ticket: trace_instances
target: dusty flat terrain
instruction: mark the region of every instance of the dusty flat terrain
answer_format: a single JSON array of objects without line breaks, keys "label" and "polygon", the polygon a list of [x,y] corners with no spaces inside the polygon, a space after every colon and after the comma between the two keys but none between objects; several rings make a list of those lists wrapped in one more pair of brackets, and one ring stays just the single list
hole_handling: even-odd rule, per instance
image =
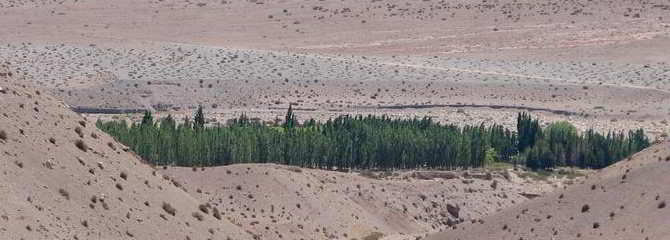
[{"label": "dusty flat terrain", "polygon": [[[452,1],[412,1],[402,0],[358,1],[354,0],[332,1],[305,0],[265,1],[261,0],[193,1],[172,0],[154,1],[121,0],[112,2],[97,0],[60,1],[28,0],[3,1],[0,6],[3,10],[3,39],[8,42],[25,41],[79,43],[111,43],[126,45],[133,43],[168,42],[250,49],[283,50],[302,50],[309,52],[354,53],[391,55],[483,53],[502,56],[518,53],[529,56],[553,56],[558,51],[570,61],[580,58],[601,58],[610,61],[613,57],[600,55],[614,55],[618,59],[653,61],[667,61],[667,55],[653,50],[667,45],[668,23],[667,14],[670,10],[667,2],[630,0],[618,1],[597,0],[485,1],[464,0]],[[611,52],[613,44],[626,46],[627,54],[620,51]],[[584,48],[592,53],[584,54]]]},{"label": "dusty flat terrain", "polygon": [[630,160],[621,162],[592,175],[579,184],[568,187],[567,190],[550,194],[533,201],[529,201],[484,219],[478,223],[461,225],[443,233],[429,236],[428,240],[455,239],[613,239],[666,239],[670,235],[668,211],[670,210],[667,205],[670,189],[665,183],[669,181],[667,173],[670,167],[670,143],[664,142],[634,155]]},{"label": "dusty flat terrain", "polygon": [[[168,110],[177,115],[190,114],[197,105],[203,105],[216,120],[223,122],[244,112],[271,122],[292,102],[305,111],[300,113],[300,119],[323,119],[344,113],[387,114],[401,117],[430,116],[442,121],[475,123],[508,118],[507,112],[533,109],[544,119],[566,119],[565,111],[580,128],[591,127],[603,131],[644,127],[655,137],[667,132],[670,67],[665,49],[670,45],[670,4],[664,1],[593,1],[581,0],[559,1],[406,1],[396,0],[374,1],[160,1],[113,1],[87,0],[55,2],[32,0],[0,2],[0,59],[12,64],[17,71],[48,89],[71,106],[78,107]],[[390,110],[384,107],[406,105],[434,106],[422,112],[412,108]],[[465,107],[467,118],[450,114]],[[503,108],[485,108],[492,105]]]}]

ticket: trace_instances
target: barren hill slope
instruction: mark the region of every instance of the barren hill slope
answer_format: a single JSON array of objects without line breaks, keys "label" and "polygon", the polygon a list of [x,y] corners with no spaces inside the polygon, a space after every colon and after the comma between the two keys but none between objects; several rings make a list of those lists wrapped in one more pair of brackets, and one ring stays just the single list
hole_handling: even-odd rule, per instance
[{"label": "barren hill slope", "polygon": [[224,218],[218,219],[211,215],[192,213],[199,212],[199,202],[163,178],[107,135],[96,129],[93,123],[70,111],[65,105],[16,79],[3,67],[0,71],[0,191],[0,239],[204,239],[248,239],[252,237]]},{"label": "barren hill slope", "polygon": [[573,186],[562,192],[556,192],[535,201],[529,201],[485,219],[482,223],[459,225],[456,229],[428,237],[429,240],[484,239],[650,239],[668,239],[670,235],[670,209],[667,205],[670,200],[670,148],[670,142],[664,142],[637,154],[627,161],[623,161],[591,176],[581,184]]},{"label": "barren hill slope", "polygon": [[409,237],[442,230],[457,223],[478,219],[527,200],[522,194],[529,192],[538,193],[553,189],[549,184],[533,182],[515,181],[513,175],[499,172],[489,175],[485,173],[433,172],[401,172],[372,175],[371,173],[360,174],[307,169],[268,164],[244,164],[211,168],[186,168],[172,167],[162,171],[195,197],[219,210],[234,222],[257,234],[263,239],[360,239],[377,234],[396,237]]}]

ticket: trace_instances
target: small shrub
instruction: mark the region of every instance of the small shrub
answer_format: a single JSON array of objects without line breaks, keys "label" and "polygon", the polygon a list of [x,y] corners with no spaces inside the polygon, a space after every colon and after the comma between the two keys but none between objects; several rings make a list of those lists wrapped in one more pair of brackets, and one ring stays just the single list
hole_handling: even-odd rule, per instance
[{"label": "small shrub", "polygon": [[107,144],[109,148],[115,151],[117,150],[115,145],[111,142],[108,142]]},{"label": "small shrub", "polygon": [[204,219],[204,217],[201,213],[197,212],[193,212],[192,216],[198,220],[201,221],[205,220]]},{"label": "small shrub", "polygon": [[359,172],[360,176],[365,177],[371,179],[380,179],[379,175],[378,175],[372,171],[367,170]]},{"label": "small shrub", "polygon": [[582,213],[587,212],[590,210],[590,206],[587,204],[586,204],[582,207],[581,211]]},{"label": "small shrub", "polygon": [[0,130],[0,140],[6,141],[7,139],[7,134],[4,130]]},{"label": "small shrub", "polygon": [[65,190],[61,188],[60,190],[59,188],[59,194],[65,198],[65,199],[69,200],[70,198],[70,197],[69,193]]},{"label": "small shrub", "polygon": [[87,152],[88,148],[88,147],[84,141],[80,140],[76,140],[75,142],[75,146],[82,151]]},{"label": "small shrub", "polygon": [[209,212],[209,209],[207,205],[205,204],[200,204],[199,206],[199,210],[206,214],[210,213]]},{"label": "small shrub", "polygon": [[169,203],[163,202],[162,207],[163,210],[167,213],[173,216],[177,215],[176,214],[176,209],[172,207]]},{"label": "small shrub", "polygon": [[83,138],[84,134],[83,136],[83,132],[81,128],[82,127],[77,127],[76,126],[75,131],[79,136],[81,138]]},{"label": "small shrub", "polygon": [[121,178],[125,180],[127,180],[128,175],[127,174],[126,172],[121,172],[120,175]]},{"label": "small shrub", "polygon": [[382,238],[385,235],[379,232],[374,232],[362,238],[362,240],[378,240]]},{"label": "small shrub", "polygon": [[52,144],[56,144],[56,139],[54,137],[50,137],[49,140],[50,143]]},{"label": "small shrub", "polygon": [[123,186],[119,183],[117,183],[116,186],[117,189],[122,191],[123,190]]},{"label": "small shrub", "polygon": [[222,218],[221,214],[217,208],[213,208],[213,215],[216,219],[221,220]]},{"label": "small shrub", "polygon": [[665,201],[661,201],[663,202],[659,203],[658,208],[661,209],[665,208],[666,206],[666,202]]}]

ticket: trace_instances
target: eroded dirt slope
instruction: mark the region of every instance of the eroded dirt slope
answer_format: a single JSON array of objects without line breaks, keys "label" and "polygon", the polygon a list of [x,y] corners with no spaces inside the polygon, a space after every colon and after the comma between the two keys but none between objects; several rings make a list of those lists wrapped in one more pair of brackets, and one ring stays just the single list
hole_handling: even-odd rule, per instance
[{"label": "eroded dirt slope", "polygon": [[198,211],[199,201],[175,186],[131,153],[124,151],[125,147],[95,128],[94,123],[72,112],[62,103],[38,89],[33,88],[18,80],[3,66],[0,72],[0,174],[0,239],[204,239],[251,239],[250,235],[224,218],[218,219],[210,214],[192,214]]},{"label": "eroded dirt slope", "polygon": [[393,174],[365,173],[365,174],[306,169],[268,164],[245,164],[211,168],[187,168],[171,167],[162,171],[196,198],[208,203],[234,222],[255,233],[263,239],[358,239],[379,233],[387,237],[409,237],[442,230],[465,221],[475,220],[527,200],[526,194],[541,194],[557,187],[547,183],[521,180],[512,172],[446,172],[400,172]]},{"label": "eroded dirt slope", "polygon": [[670,142],[663,142],[635,155],[628,160],[609,167],[591,176],[583,182],[564,191],[551,194],[534,201],[526,202],[485,219],[481,223],[460,225],[454,229],[426,238],[431,240],[456,239],[611,239],[667,239],[670,235],[670,228],[666,227],[670,224],[670,208],[666,206],[670,199],[670,186],[666,183],[670,182]]}]

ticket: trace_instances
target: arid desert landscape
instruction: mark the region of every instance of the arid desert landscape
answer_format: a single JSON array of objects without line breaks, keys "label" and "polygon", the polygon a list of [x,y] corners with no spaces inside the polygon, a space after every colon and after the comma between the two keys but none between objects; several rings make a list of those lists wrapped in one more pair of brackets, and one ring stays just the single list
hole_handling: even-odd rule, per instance
[{"label": "arid desert landscape", "polygon": [[[670,239],[670,185],[670,45],[670,2],[657,0],[251,0],[0,0],[0,239],[355,239],[359,240],[554,239]],[[528,114],[537,122],[523,120],[521,113]]]}]

